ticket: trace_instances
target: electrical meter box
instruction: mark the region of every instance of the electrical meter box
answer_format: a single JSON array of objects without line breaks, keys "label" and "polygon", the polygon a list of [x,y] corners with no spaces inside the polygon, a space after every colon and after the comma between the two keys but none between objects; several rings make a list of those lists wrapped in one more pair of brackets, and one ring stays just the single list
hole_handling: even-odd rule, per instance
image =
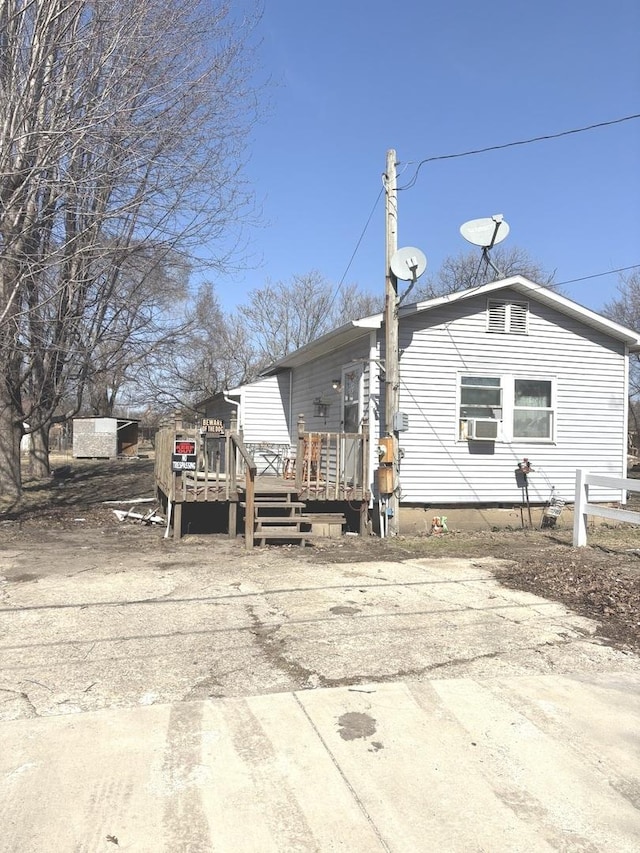
[{"label": "electrical meter box", "polygon": [[383,464],[391,464],[393,461],[393,437],[383,437],[378,440],[378,461]]},{"label": "electrical meter box", "polygon": [[377,478],[378,492],[381,494],[391,494],[393,491],[393,467],[381,467],[377,469]]}]

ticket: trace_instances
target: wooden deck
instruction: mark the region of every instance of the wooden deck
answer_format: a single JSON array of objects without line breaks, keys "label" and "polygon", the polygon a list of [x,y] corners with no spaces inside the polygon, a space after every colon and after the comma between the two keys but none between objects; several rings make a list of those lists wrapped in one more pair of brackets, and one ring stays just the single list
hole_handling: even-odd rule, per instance
[{"label": "wooden deck", "polygon": [[245,446],[240,435],[232,429],[214,435],[194,426],[184,428],[164,427],[156,434],[155,453],[155,472],[156,492],[172,516],[174,536],[180,536],[183,505],[193,503],[224,503],[228,506],[230,536],[235,533],[239,506],[245,511],[245,533],[248,543],[252,539],[249,528],[257,499],[281,495],[303,502],[364,504],[369,502],[368,471],[368,437],[366,433],[307,432],[299,420],[297,447],[285,449],[280,445],[271,452],[267,443]]}]

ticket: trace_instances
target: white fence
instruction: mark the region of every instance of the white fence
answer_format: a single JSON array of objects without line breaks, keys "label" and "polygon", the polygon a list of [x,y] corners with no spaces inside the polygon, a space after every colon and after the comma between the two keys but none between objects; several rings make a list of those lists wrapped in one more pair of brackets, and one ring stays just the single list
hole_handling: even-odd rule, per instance
[{"label": "white fence", "polygon": [[616,477],[609,475],[593,474],[581,469],[576,469],[576,476],[573,539],[573,547],[587,546],[587,520],[589,515],[630,523],[640,524],[640,512],[612,508],[589,503],[589,485],[640,492],[640,480]]}]

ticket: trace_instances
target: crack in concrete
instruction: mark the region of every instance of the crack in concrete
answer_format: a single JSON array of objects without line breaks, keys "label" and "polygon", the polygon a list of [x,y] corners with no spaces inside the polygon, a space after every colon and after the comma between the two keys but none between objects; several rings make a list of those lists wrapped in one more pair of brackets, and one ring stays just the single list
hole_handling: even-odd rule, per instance
[{"label": "crack in concrete", "polygon": [[[27,707],[27,711],[24,715],[31,718],[40,716],[34,704],[27,693],[24,691],[5,688],[0,688],[0,692],[13,694],[13,696],[22,700]],[[6,702],[12,701],[11,696],[3,701]]]},{"label": "crack in concrete", "polygon": [[[511,654],[513,650],[495,650],[468,657],[455,658],[428,664],[422,667],[407,668],[385,673],[360,673],[349,676],[332,677],[326,676],[304,666],[300,662],[287,657],[284,649],[276,647],[275,643],[283,643],[285,640],[276,640],[275,635],[283,625],[264,626],[253,605],[247,605],[247,611],[253,623],[252,633],[258,641],[258,645],[270,664],[291,678],[296,684],[296,689],[325,688],[360,685],[372,682],[388,683],[409,678],[418,678],[432,672],[472,665],[480,661],[495,659],[507,654]],[[521,648],[518,652],[534,651],[541,652],[545,648],[566,646],[570,644],[574,638],[561,638],[556,641],[545,641]]]}]

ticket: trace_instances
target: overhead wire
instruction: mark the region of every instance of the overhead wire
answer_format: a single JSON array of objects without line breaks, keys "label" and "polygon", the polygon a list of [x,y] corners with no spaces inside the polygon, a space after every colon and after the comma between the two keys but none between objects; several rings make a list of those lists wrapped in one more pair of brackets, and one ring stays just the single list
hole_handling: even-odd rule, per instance
[{"label": "overhead wire", "polygon": [[[416,184],[420,168],[427,163],[476,155],[493,151],[555,139],[618,124],[640,118],[640,113],[600,122],[551,134],[547,134],[520,140],[450,154],[438,155],[424,159],[418,163],[414,175],[406,185],[398,187],[398,191],[410,189]],[[383,182],[349,260],[331,299],[327,310],[331,310],[339,294],[359,248],[365,235],[384,190]],[[616,269],[552,284],[558,286],[639,268],[640,264]],[[406,171],[411,162],[404,162],[402,171]],[[482,261],[482,258],[475,277],[477,279]]]},{"label": "overhead wire", "polygon": [[[559,282],[548,282],[544,284],[533,282],[533,286],[530,290],[555,289],[567,284],[609,275],[635,269],[640,269],[640,264],[628,266]],[[477,277],[480,270],[480,266],[485,257],[482,253],[480,260],[480,264],[474,277],[474,283],[468,287],[452,291],[447,294],[441,294],[441,296],[450,295],[464,291],[470,296],[474,291],[479,291],[487,284],[493,282],[482,282],[476,284]],[[439,298],[439,295],[434,297],[426,297],[423,301],[428,301],[432,298]],[[519,273],[510,273],[506,278]],[[495,279],[496,282],[501,279]]]},{"label": "overhead wire", "polygon": [[629,266],[618,268],[604,272],[597,273],[559,282],[552,282],[550,286],[560,286],[595,278],[610,275],[640,268],[640,264],[635,264]]},{"label": "overhead wire", "polygon": [[384,183],[380,189],[363,228],[347,265],[337,286],[327,309],[329,312],[334,304],[337,297],[341,290],[342,286],[359,248],[370,223],[379,201],[384,191]]},{"label": "overhead wire", "polygon": [[531,144],[537,142],[550,140],[581,133],[604,127],[618,124],[640,118],[640,113],[626,116],[581,127],[550,134],[542,135],[521,140],[514,141],[461,152],[434,156],[423,159],[417,165],[414,175],[406,185],[398,187],[398,191],[410,189],[414,186],[417,180],[421,167],[427,163],[472,156],[493,151],[502,150],[513,147]]}]

